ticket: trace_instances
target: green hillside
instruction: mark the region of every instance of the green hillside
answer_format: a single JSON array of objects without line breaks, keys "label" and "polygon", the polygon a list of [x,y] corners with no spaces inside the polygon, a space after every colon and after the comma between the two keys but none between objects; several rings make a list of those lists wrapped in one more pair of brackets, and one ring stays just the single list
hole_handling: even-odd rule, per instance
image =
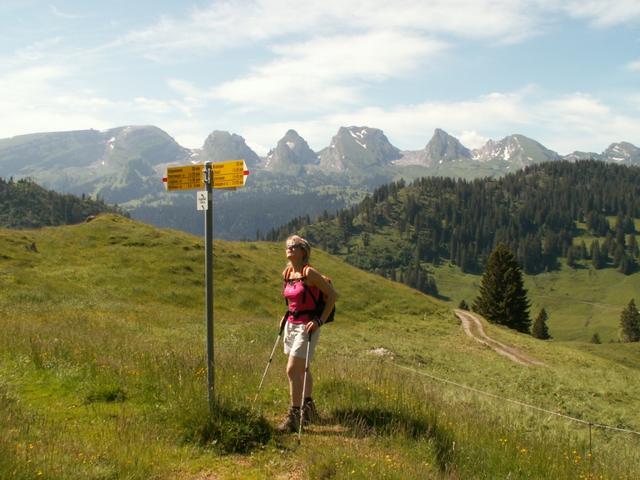
[{"label": "green hillside", "polygon": [[125,213],[116,206],[110,206],[100,199],[94,200],[89,197],[64,194],[45,189],[29,179],[21,179],[16,182],[12,179],[6,180],[0,177],[0,228],[35,228],[45,226],[51,226],[84,222],[87,217],[107,212],[120,214]]},{"label": "green hillside", "polygon": [[[550,332],[556,341],[570,341],[589,342],[596,332],[603,342],[617,342],[619,338],[619,328],[620,314],[632,298],[640,299],[640,273],[625,275],[613,269],[596,270],[588,265],[582,265],[576,269],[570,268],[563,262],[560,270],[531,276],[524,275],[525,285],[531,305],[531,317],[535,318],[541,308],[545,308],[550,317],[548,321]],[[431,269],[441,294],[446,295],[452,306],[457,306],[463,299],[470,305],[478,294],[481,279],[480,275],[462,273],[459,268],[449,264],[445,264]]]},{"label": "green hillside", "polygon": [[[0,230],[0,420],[0,478],[147,478],[633,478],[640,467],[639,438],[623,433],[593,431],[593,458],[587,457],[588,433],[585,426],[508,404],[421,376],[421,372],[594,422],[640,430],[640,352],[637,345],[618,345],[614,356],[608,343],[580,348],[532,339],[488,324],[486,333],[546,363],[544,367],[522,367],[467,337],[447,304],[384,278],[358,270],[318,250],[312,253],[313,264],[331,276],[340,295],[336,323],[324,327],[314,366],[317,404],[328,424],[310,428],[298,447],[294,436],[270,433],[247,453],[237,453],[220,437],[207,435],[206,375],[204,369],[203,245],[199,238],[106,214],[87,224],[28,231]],[[234,411],[250,405],[277,333],[276,324],[283,311],[280,274],[284,265],[283,244],[220,242],[215,244],[216,356],[219,401]],[[283,355],[278,354],[254,410],[274,425],[288,404]],[[230,427],[226,434],[238,437],[242,433]],[[371,351],[383,348],[386,355],[377,357]]]}]

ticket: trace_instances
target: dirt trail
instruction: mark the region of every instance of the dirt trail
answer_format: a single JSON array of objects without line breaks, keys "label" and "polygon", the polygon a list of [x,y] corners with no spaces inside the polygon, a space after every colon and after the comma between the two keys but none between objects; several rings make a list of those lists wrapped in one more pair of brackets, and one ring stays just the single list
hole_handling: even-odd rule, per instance
[{"label": "dirt trail", "polygon": [[464,310],[456,309],[453,311],[461,321],[465,333],[477,341],[491,348],[498,353],[517,363],[524,365],[534,365],[543,366],[543,363],[527,355],[515,348],[504,344],[493,339],[487,336],[485,332],[482,324],[479,318],[472,313]]}]

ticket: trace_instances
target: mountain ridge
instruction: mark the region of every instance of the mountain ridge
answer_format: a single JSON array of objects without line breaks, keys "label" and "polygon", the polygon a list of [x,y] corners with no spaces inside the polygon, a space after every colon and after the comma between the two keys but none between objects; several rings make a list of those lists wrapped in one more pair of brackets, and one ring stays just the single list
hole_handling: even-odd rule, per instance
[{"label": "mountain ridge", "polygon": [[[403,151],[391,143],[382,130],[364,126],[340,127],[329,146],[317,152],[312,150],[304,138],[290,128],[265,157],[258,156],[240,135],[220,130],[213,131],[205,140],[201,148],[188,149],[181,146],[167,133],[155,126],[122,126],[101,131],[89,130],[29,134],[0,140],[0,177],[29,177],[45,188],[76,195],[87,194],[124,207],[137,219],[201,234],[200,221],[189,192],[167,194],[160,180],[167,166],[244,158],[251,172],[247,188],[234,192],[214,192],[218,213],[214,218],[216,236],[229,239],[255,238],[257,230],[264,232],[283,224],[306,211],[312,216],[354,204],[378,186],[403,178],[408,181],[427,176],[467,178],[497,177],[541,161],[556,161],[562,157],[532,139],[516,134],[497,141],[492,140],[479,149],[469,150],[458,139],[438,128],[423,150]],[[575,152],[566,159],[592,158],[623,164],[640,164],[637,147],[627,142],[611,143],[602,155]]]}]

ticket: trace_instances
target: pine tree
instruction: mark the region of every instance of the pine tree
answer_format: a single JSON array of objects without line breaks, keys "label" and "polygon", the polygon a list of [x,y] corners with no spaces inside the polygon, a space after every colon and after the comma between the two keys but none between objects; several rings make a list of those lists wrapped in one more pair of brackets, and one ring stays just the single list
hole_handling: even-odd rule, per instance
[{"label": "pine tree", "polygon": [[591,249],[591,258],[592,264],[595,269],[600,269],[604,267],[604,260],[601,253],[599,241],[597,239],[592,242]]},{"label": "pine tree", "polygon": [[528,334],[532,322],[529,317],[529,303],[523,281],[522,272],[513,254],[505,244],[499,244],[491,254],[488,260],[485,272],[482,278],[479,295],[474,302],[473,310],[481,314],[491,322],[506,326]]},{"label": "pine tree", "polygon": [[569,247],[567,251],[567,264],[570,268],[574,268],[574,270],[577,266],[575,258],[575,254],[574,249],[573,247]]},{"label": "pine tree", "polygon": [[640,341],[640,315],[633,299],[632,298],[627,307],[622,311],[620,321],[621,333],[622,341],[627,342],[636,342]]},{"label": "pine tree", "polygon": [[629,275],[635,272],[637,268],[637,265],[634,258],[630,255],[623,253],[618,269],[622,273],[625,275]]},{"label": "pine tree", "polygon": [[640,254],[640,250],[638,246],[637,240],[635,234],[631,234],[629,244],[630,251],[633,256],[637,258]]},{"label": "pine tree", "polygon": [[532,329],[532,337],[539,339],[546,340],[552,338],[549,334],[548,329],[546,322],[548,320],[548,316],[545,309],[542,308],[535,320]]}]

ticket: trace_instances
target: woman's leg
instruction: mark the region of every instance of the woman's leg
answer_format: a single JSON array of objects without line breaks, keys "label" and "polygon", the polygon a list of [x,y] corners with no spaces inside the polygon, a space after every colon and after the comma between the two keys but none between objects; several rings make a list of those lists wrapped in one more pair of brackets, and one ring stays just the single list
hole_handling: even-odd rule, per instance
[{"label": "woman's leg", "polygon": [[[304,383],[305,365],[305,359],[292,356],[289,356],[287,367],[287,374],[289,381],[291,405],[294,406],[300,406],[302,399],[302,391]],[[304,397],[311,397],[313,389],[313,380],[310,370],[307,374]]]}]

